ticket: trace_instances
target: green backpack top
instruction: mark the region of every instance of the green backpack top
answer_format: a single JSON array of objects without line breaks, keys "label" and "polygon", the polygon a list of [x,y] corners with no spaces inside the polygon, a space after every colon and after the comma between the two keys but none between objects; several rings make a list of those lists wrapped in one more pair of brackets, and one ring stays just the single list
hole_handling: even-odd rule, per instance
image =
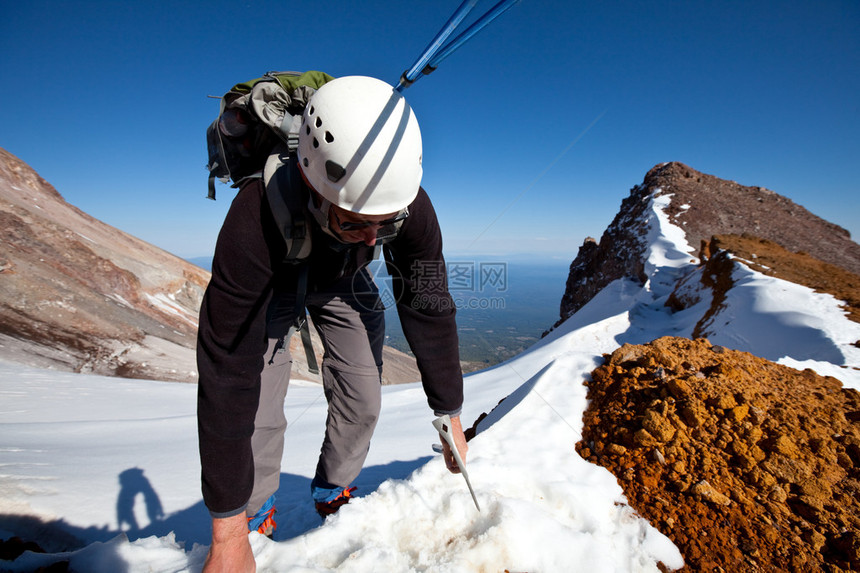
[{"label": "green backpack top", "polygon": [[327,74],[317,71],[301,72],[268,72],[262,77],[234,85],[222,98],[218,116],[207,129],[209,184],[208,198],[215,200],[215,178],[225,183],[232,181],[234,187],[238,187],[244,179],[261,176],[265,163],[277,145],[283,143],[291,153],[296,149],[298,142],[298,131],[304,109],[309,99],[318,88],[334,78]]}]

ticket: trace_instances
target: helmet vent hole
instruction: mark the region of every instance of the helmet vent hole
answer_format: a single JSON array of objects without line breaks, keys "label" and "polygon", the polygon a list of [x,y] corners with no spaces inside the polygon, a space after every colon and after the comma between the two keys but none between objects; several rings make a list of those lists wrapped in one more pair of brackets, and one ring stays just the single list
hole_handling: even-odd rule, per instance
[{"label": "helmet vent hole", "polygon": [[315,109],[314,106],[310,106],[310,107],[307,114],[312,115],[315,113]]},{"label": "helmet vent hole", "polygon": [[334,138],[332,134],[328,131],[326,131],[325,136],[325,141],[328,143],[332,143],[334,142]]},{"label": "helmet vent hole", "polygon": [[319,148],[319,141],[316,139],[318,138],[314,138],[312,144],[314,148]]},{"label": "helmet vent hole", "polygon": [[305,130],[306,134],[306,135],[310,135],[311,130],[310,126],[306,126]]},{"label": "helmet vent hole", "polygon": [[303,158],[303,163],[304,167],[308,167],[309,166],[309,162],[307,158]]},{"label": "helmet vent hole", "polygon": [[336,183],[346,175],[346,171],[344,167],[337,163],[328,159],[325,164],[325,168],[327,177],[330,181]]},{"label": "helmet vent hole", "polygon": [[319,117],[317,117],[315,121],[315,125],[317,128],[321,127],[322,123],[321,118]]}]

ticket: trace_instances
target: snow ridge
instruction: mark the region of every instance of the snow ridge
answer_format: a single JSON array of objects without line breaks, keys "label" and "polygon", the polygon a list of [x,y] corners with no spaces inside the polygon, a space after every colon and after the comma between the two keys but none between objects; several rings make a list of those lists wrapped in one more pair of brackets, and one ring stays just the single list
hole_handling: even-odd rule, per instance
[{"label": "snow ridge", "polygon": [[[628,277],[614,279],[531,350],[502,364],[466,377],[465,423],[488,411],[470,444],[469,473],[483,510],[478,514],[461,477],[447,473],[440,457],[430,457],[430,443],[436,439],[419,383],[383,388],[383,411],[365,470],[357,481],[360,497],[322,524],[313,511],[308,492],[325,420],[325,404],[318,385],[294,383],[285,407],[290,424],[278,502],[280,526],[274,542],[255,534],[251,537],[259,571],[524,571],[655,572],[660,562],[673,569],[684,564],[677,547],[628,507],[614,476],[580,458],[573,448],[582,435],[582,414],[587,404],[583,382],[605,354],[627,342],[642,343],[664,335],[689,336],[711,299],[683,230],[670,217],[671,195],[654,196],[643,210],[644,283]],[[0,363],[0,390],[4,411],[0,429],[3,470],[0,476],[0,530],[16,526],[16,533],[61,532],[78,537],[87,545],[75,551],[25,555],[4,567],[11,571],[23,571],[67,559],[72,569],[95,571],[201,571],[208,541],[208,516],[200,501],[193,386],[51,372]],[[860,355],[849,343],[860,338],[859,326],[849,321],[834,299],[760,274],[735,260],[734,285],[713,322],[719,326],[711,341],[761,354],[775,348],[786,353],[779,361],[839,375],[845,383],[859,389]],[[676,311],[664,305],[678,284],[695,303]],[[156,492],[164,515],[152,512],[140,495],[147,486]],[[42,521],[26,530],[21,509]],[[116,479],[130,470],[137,478],[131,487]],[[140,527],[129,527],[131,513]]]}]

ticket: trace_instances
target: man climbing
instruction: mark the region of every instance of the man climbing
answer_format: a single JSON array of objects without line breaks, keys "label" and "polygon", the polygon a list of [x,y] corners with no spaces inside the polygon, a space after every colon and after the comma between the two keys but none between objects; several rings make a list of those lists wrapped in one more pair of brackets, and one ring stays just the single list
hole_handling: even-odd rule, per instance
[{"label": "man climbing", "polygon": [[[249,529],[270,535],[274,527],[274,494],[278,488],[286,425],[283,407],[291,370],[289,338],[302,323],[306,308],[325,348],[321,376],[328,407],[325,435],[310,492],[317,511],[324,517],[348,502],[354,488],[349,487],[364,463],[380,409],[384,314],[376,287],[365,266],[382,248],[386,261],[401,273],[393,285],[402,328],[416,359],[429,405],[437,415],[451,415],[456,447],[464,460],[468,449],[459,419],[463,396],[454,306],[447,288],[439,224],[429,197],[421,187],[422,147],[418,123],[403,96],[378,79],[355,76],[332,80],[316,90],[304,110],[297,151],[281,168],[299,172],[284,189],[283,179],[250,179],[242,185],[226,217],[217,242],[211,278],[201,309],[198,342],[198,419],[203,496],[213,519],[213,536],[205,571],[254,571],[254,561],[248,538]],[[289,256],[282,223],[266,185],[280,184],[279,193],[303,193],[308,235],[300,244],[309,254],[301,259]],[[443,440],[445,461],[452,472],[459,470],[449,447]]]}]

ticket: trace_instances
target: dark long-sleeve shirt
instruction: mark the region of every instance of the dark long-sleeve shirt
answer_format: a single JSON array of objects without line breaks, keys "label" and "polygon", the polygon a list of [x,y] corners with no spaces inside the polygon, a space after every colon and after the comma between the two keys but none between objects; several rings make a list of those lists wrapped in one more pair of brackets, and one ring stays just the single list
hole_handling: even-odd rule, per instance
[{"label": "dark long-sleeve shirt", "polygon": [[[204,501],[214,516],[227,516],[241,511],[252,493],[254,470],[251,443],[260,391],[260,379],[267,342],[266,311],[274,293],[295,287],[297,266],[285,261],[286,247],[268,205],[262,183],[258,180],[245,185],[235,197],[218,237],[212,271],[212,277],[202,303],[198,336],[198,427]],[[447,288],[441,233],[435,212],[427,194],[421,188],[396,238],[384,246],[386,262],[395,268],[394,288],[401,325],[417,361],[429,406],[438,413],[457,413],[462,405],[463,393],[454,305]],[[345,272],[353,272],[369,258],[368,249],[360,244],[344,252],[329,248],[318,228],[310,258],[310,290],[323,289]]]}]

